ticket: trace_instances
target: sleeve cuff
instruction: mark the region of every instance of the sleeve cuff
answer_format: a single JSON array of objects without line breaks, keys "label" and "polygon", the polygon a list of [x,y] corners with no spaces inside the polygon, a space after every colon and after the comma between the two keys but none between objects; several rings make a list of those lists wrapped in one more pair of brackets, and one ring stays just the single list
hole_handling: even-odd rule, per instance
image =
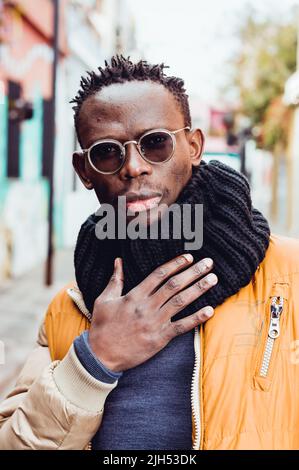
[{"label": "sleeve cuff", "polygon": [[105,401],[110,392],[117,386],[117,381],[111,384],[99,381],[89,374],[89,373],[83,366],[76,355],[73,344],[64,359],[58,363],[53,372],[53,377],[57,387],[67,400],[76,406],[85,410],[88,411],[100,413],[103,411]]},{"label": "sleeve cuff", "polygon": [[74,348],[78,358],[85,369],[96,379],[106,383],[113,383],[121,377],[123,373],[121,372],[116,372],[109,369],[99,360],[93,352],[90,346],[89,341],[89,333],[87,329],[79,336],[75,339],[74,344]]}]

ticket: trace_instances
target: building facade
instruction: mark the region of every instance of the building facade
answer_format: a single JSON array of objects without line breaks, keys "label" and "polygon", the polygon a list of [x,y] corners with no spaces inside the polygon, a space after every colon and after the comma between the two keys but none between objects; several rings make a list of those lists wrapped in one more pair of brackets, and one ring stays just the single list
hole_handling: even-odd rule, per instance
[{"label": "building facade", "polygon": [[129,53],[134,46],[134,22],[124,0],[59,0],[59,49],[57,70],[55,128],[51,131],[50,118],[53,107],[52,92],[53,60],[53,0],[0,0],[0,194],[0,281],[23,274],[46,258],[47,246],[49,195],[49,161],[52,157],[51,145],[54,145],[54,244],[56,248],[73,246],[80,226],[88,215],[97,208],[97,202],[94,195],[86,190],[76,176],[72,167],[72,154],[78,147],[74,129],[72,108],[69,102],[75,95],[79,87],[81,77],[88,70],[95,69],[116,52]]}]

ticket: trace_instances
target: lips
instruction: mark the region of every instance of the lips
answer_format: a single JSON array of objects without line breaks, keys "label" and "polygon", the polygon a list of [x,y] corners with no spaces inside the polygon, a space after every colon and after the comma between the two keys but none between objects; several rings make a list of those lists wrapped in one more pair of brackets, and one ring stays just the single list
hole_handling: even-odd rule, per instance
[{"label": "lips", "polygon": [[126,207],[129,211],[136,212],[140,212],[152,209],[158,206],[159,203],[161,199],[161,197],[154,197],[156,198],[151,198],[142,200],[138,200],[130,202],[127,202]]},{"label": "lips", "polygon": [[126,207],[128,211],[136,212],[140,212],[153,209],[158,206],[163,196],[159,193],[140,192],[142,193],[129,193],[125,194],[126,198]]}]

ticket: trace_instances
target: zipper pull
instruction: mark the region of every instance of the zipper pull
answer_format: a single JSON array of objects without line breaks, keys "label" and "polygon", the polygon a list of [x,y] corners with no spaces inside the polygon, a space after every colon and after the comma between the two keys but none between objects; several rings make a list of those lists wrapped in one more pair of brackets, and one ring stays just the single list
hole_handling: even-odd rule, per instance
[{"label": "zipper pull", "polygon": [[270,323],[268,332],[268,336],[273,339],[275,339],[279,337],[280,333],[280,317],[283,310],[283,297],[274,297],[272,298],[271,307],[271,312]]},{"label": "zipper pull", "polygon": [[[283,311],[284,303],[284,298],[281,296],[271,296],[270,311],[270,323],[268,329],[268,335],[266,339],[262,354],[262,361],[260,365],[258,377],[255,377],[258,381],[259,377],[264,378],[268,378],[270,381],[269,372],[271,361],[273,362],[274,358],[273,356],[276,339],[280,336],[280,318]],[[258,389],[269,390],[270,385],[271,381],[266,384],[257,383],[257,387],[262,387]],[[277,353],[277,347],[276,350]]]}]

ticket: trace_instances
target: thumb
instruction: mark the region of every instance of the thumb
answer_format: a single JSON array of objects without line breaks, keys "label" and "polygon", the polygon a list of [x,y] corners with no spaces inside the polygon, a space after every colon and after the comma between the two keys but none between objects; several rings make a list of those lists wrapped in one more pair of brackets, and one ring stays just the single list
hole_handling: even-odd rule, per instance
[{"label": "thumb", "polygon": [[123,270],[122,259],[120,258],[116,258],[114,262],[114,270],[110,279],[108,283],[101,296],[103,300],[107,300],[116,298],[121,296],[123,288],[124,282],[124,275]]}]

